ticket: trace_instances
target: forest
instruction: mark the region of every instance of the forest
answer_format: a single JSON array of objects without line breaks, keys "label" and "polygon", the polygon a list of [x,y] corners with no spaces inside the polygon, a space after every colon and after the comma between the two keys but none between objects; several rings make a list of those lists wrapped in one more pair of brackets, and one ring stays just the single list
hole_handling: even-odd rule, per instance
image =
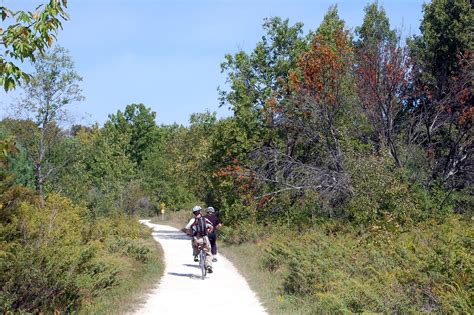
[{"label": "forest", "polygon": [[[66,14],[65,2],[51,1],[41,13],[13,12],[1,6],[2,20],[13,18],[19,23],[0,30],[3,48],[0,57],[0,82],[6,91],[21,89],[23,97],[11,105],[15,113],[0,122],[0,312],[69,312],[86,307],[122,281],[123,264],[144,264],[154,260],[147,230],[138,223],[138,218],[158,215],[163,202],[169,211],[189,210],[196,204],[215,206],[225,226],[220,237],[229,245],[254,244],[260,248],[259,266],[280,280],[279,289],[281,299],[302,313],[380,312],[385,313],[470,313],[473,309],[473,225],[474,193],[473,92],[474,8],[469,0],[434,0],[424,5],[419,35],[410,36],[392,27],[383,7],[377,1],[366,5],[362,25],[350,30],[339,16],[337,6],[331,6],[317,29],[304,32],[303,23],[291,24],[287,18],[271,17],[264,19],[261,39],[251,51],[231,52],[222,59],[221,70],[227,80],[216,102],[232,111],[232,116],[218,119],[213,112],[194,113],[186,125],[157,125],[155,112],[145,104],[130,104],[110,115],[104,125],[67,125],[69,105],[82,100],[81,78],[67,49],[54,45],[54,37]],[[33,72],[26,75],[14,61],[31,60]]]}]

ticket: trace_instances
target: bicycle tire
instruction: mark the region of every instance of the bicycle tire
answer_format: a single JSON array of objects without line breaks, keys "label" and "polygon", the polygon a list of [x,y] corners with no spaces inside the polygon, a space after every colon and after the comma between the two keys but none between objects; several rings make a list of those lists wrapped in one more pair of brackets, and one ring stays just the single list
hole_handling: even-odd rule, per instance
[{"label": "bicycle tire", "polygon": [[199,263],[202,275],[202,280],[204,280],[206,276],[207,272],[206,265],[205,260],[206,262],[206,256],[205,252],[201,249],[199,253]]}]

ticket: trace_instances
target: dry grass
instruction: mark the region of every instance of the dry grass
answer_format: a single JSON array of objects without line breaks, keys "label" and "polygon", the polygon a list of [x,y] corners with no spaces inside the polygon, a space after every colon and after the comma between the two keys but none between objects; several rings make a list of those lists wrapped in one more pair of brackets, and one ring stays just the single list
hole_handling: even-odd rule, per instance
[{"label": "dry grass", "polygon": [[283,278],[279,273],[271,273],[263,268],[260,263],[262,254],[262,249],[259,243],[246,243],[238,245],[223,244],[221,243],[219,249],[224,256],[230,260],[239,271],[246,279],[252,289],[257,295],[269,314],[277,315],[296,314],[305,314],[308,313],[299,308],[295,308],[295,304],[281,293],[281,285]]},{"label": "dry grass", "polygon": [[184,228],[187,223],[192,217],[192,213],[188,210],[181,210],[179,211],[173,212],[169,212],[165,213],[164,217],[160,215],[161,216],[157,216],[150,218],[151,222],[151,223],[158,224],[167,225],[180,229]]}]

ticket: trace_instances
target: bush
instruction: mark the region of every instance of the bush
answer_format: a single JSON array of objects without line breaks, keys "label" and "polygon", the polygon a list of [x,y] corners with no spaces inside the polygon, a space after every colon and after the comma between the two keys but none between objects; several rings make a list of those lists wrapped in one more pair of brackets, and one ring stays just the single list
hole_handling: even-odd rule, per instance
[{"label": "bush", "polygon": [[52,312],[57,310],[66,311],[75,310],[84,298],[97,295],[101,291],[115,284],[117,271],[113,268],[105,265],[96,257],[100,248],[92,243],[84,243],[82,236],[81,214],[85,209],[73,206],[67,199],[52,194],[44,204],[37,205],[24,203],[18,208],[18,213],[11,225],[16,227],[21,233],[21,237],[8,243],[8,247],[5,246],[5,257],[0,257],[0,282],[3,284],[0,293],[3,311],[12,310],[31,312],[38,312],[43,311]]},{"label": "bush", "polygon": [[472,309],[473,294],[472,275],[473,262],[472,253],[472,238],[474,230],[472,224],[453,215],[444,222],[426,221],[405,233],[391,233],[381,230],[362,233],[358,232],[328,233],[325,226],[300,235],[288,232],[278,234],[266,239],[262,263],[265,268],[273,272],[283,272],[285,276],[282,285],[285,295],[297,297],[310,305],[313,313],[330,312],[371,312],[394,313],[420,312],[467,313]]},{"label": "bush", "polygon": [[220,213],[221,218],[227,225],[238,226],[245,222],[256,222],[256,208],[254,204],[249,205],[245,205],[241,202],[236,202],[229,205],[224,205],[221,209]]},{"label": "bush", "polygon": [[354,188],[354,195],[347,205],[347,211],[356,224],[366,224],[387,225],[393,227],[399,225],[410,225],[432,217],[444,216],[452,212],[453,204],[449,200],[442,202],[449,193],[436,186],[429,190],[416,182],[412,183],[406,178],[405,170],[395,168],[386,157],[369,156],[352,162],[350,166],[351,177]]},{"label": "bush", "polygon": [[108,243],[107,248],[109,252],[114,253],[121,253],[138,261],[144,263],[148,261],[150,250],[146,245],[142,244],[138,241],[128,238],[115,238]]},{"label": "bush", "polygon": [[121,280],[118,276],[130,258],[139,263],[147,263],[151,250],[141,241],[149,236],[148,229],[138,223],[135,219],[120,215],[107,218],[94,218],[86,208],[74,205],[66,198],[52,194],[43,202],[31,203],[23,202],[9,215],[9,220],[2,225],[1,232],[8,232],[0,245],[0,313],[8,311],[38,313],[68,312],[77,311],[81,306],[102,295]]},{"label": "bush", "polygon": [[256,224],[252,222],[247,221],[243,221],[239,224],[231,227],[227,226],[223,226],[219,231],[219,235],[220,239],[230,244],[240,244],[248,242],[252,242],[255,243],[261,241],[271,234],[272,228]]}]

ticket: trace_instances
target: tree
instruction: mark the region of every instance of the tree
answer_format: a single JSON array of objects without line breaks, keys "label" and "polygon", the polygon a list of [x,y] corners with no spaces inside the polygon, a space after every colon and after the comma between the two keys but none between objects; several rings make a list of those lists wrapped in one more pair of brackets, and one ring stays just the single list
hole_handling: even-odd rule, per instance
[{"label": "tree", "polygon": [[466,53],[474,50],[474,9],[471,1],[467,0],[434,0],[430,3],[425,3],[423,6],[424,13],[420,28],[421,35],[414,37],[409,43],[414,57],[423,68],[423,80],[429,85],[431,90],[436,93],[438,99],[442,97],[447,87],[448,82],[451,76],[456,75],[460,69],[459,64],[460,54],[467,58]]},{"label": "tree", "polygon": [[211,144],[215,130],[216,117],[214,113],[207,112],[190,115],[190,126],[186,128],[176,125],[159,127],[160,141],[153,147],[153,151],[148,154],[144,163],[144,169],[143,173],[146,179],[146,183],[154,197],[160,202],[164,202],[174,209],[179,209],[196,200],[208,203],[213,202],[211,184],[213,167],[216,167],[211,158],[212,153]]},{"label": "tree", "polygon": [[[216,166],[216,174],[228,174],[230,169],[237,169],[249,163],[250,154],[262,146],[279,146],[281,141],[285,142],[285,134],[280,132],[276,125],[278,117],[278,108],[283,106],[290,95],[289,86],[289,71],[296,68],[299,55],[308,48],[308,40],[303,34],[303,23],[297,23],[290,25],[288,20],[276,17],[265,20],[263,26],[265,34],[250,55],[242,51],[234,55],[226,55],[226,61],[221,66],[223,71],[227,72],[227,81],[231,91],[221,92],[221,105],[228,104],[234,112],[234,117],[219,124],[216,128],[222,131],[216,133],[212,143],[213,149],[211,153]],[[234,174],[234,177],[217,176],[213,185],[221,191],[226,191],[228,195],[218,199],[231,201],[235,199],[241,183],[234,181],[235,187],[231,187],[229,178],[238,179],[241,174]],[[278,163],[276,155],[270,159],[274,163]],[[216,152],[222,153],[218,158]],[[221,189],[224,185],[227,189]],[[241,193],[246,190],[242,188]]]},{"label": "tree", "polygon": [[132,104],[127,105],[123,113],[119,110],[116,114],[109,115],[109,119],[106,123],[104,127],[114,134],[118,137],[127,137],[128,139],[127,147],[125,149],[131,160],[140,168],[142,167],[144,157],[156,143],[158,139],[157,127],[155,121],[156,113],[142,104]]},{"label": "tree", "polygon": [[469,174],[473,164],[472,123],[472,82],[473,78],[472,65],[472,52],[474,48],[474,9],[471,1],[463,0],[435,0],[423,6],[424,14],[420,29],[422,33],[409,41],[413,63],[410,94],[411,98],[407,106],[413,117],[412,128],[412,135],[425,150],[430,163],[432,179],[454,189],[465,187],[473,180]]},{"label": "tree", "polygon": [[4,249],[3,245],[6,244],[11,232],[11,230],[6,226],[13,221],[13,218],[17,212],[17,205],[24,201],[29,201],[34,199],[32,191],[18,184],[17,175],[13,169],[12,161],[16,160],[17,156],[20,151],[15,144],[13,137],[6,137],[0,134],[0,236],[0,252],[4,254]]},{"label": "tree", "polygon": [[227,72],[227,82],[230,87],[230,92],[221,91],[221,105],[228,104],[233,111],[239,127],[246,135],[247,143],[241,143],[247,151],[261,141],[270,142],[275,140],[272,131],[275,112],[274,108],[288,96],[288,71],[294,69],[300,53],[307,49],[307,40],[303,36],[303,24],[299,22],[290,27],[289,21],[274,17],[264,21],[263,27],[266,33],[253,51],[249,54],[242,51],[234,55],[226,55],[226,61],[221,66],[223,72]]},{"label": "tree", "polygon": [[66,118],[67,110],[67,106],[74,102],[83,100],[79,83],[83,79],[75,72],[73,61],[66,50],[57,46],[56,48],[44,55],[37,55],[34,64],[35,71],[30,80],[24,87],[25,94],[19,104],[19,111],[31,116],[34,125],[27,129],[30,135],[32,141],[28,147],[30,157],[34,163],[35,171],[35,178],[36,190],[42,197],[44,194],[44,184],[49,177],[59,166],[53,166],[48,159],[52,151],[61,138],[61,134],[58,124]]},{"label": "tree", "polygon": [[399,39],[395,30],[390,29],[390,22],[383,7],[378,5],[378,1],[376,1],[371,4],[367,5],[364,9],[365,14],[363,22],[361,26],[356,27],[355,31],[358,38],[356,42],[356,46],[367,46],[372,45],[379,46],[381,43],[386,44],[395,42]]},{"label": "tree", "polygon": [[315,195],[320,205],[327,204],[331,216],[331,209],[340,205],[349,195],[351,190],[349,178],[346,173],[344,154],[342,148],[343,135],[341,126],[351,101],[351,84],[350,68],[352,61],[352,46],[349,33],[345,28],[345,23],[338,17],[336,7],[331,7],[320,26],[313,36],[309,49],[300,55],[295,69],[289,72],[288,86],[290,95],[285,102],[275,108],[275,123],[279,134],[286,136],[283,144],[276,143],[262,146],[252,153],[253,158],[250,171],[244,172],[244,175],[254,179],[259,184],[257,197],[261,205],[268,204],[277,197],[279,202],[273,202],[273,213],[285,213],[290,218],[289,211],[297,201],[303,204],[306,199],[315,209]]},{"label": "tree", "polygon": [[332,166],[335,170],[340,171],[344,170],[342,152],[340,142],[340,136],[336,126],[337,122],[337,116],[345,104],[343,85],[347,78],[350,62],[350,58],[352,51],[349,39],[342,29],[338,29],[332,35],[332,41],[327,41],[322,35],[316,35],[311,45],[311,49],[302,55],[299,63],[302,79],[294,75],[292,84],[295,86],[297,95],[295,106],[300,114],[310,119],[315,118],[320,121],[324,130],[323,134],[328,151],[332,157]]},{"label": "tree", "polygon": [[47,4],[38,6],[34,12],[21,10],[15,11],[11,10],[4,6],[0,6],[0,11],[2,22],[6,22],[8,26],[5,30],[0,26],[0,43],[3,47],[0,51],[0,83],[7,92],[23,81],[28,82],[31,76],[21,70],[16,61],[22,62],[25,60],[35,61],[39,53],[44,53],[47,48],[51,46],[56,36],[58,29],[62,28],[62,21],[66,21],[68,17],[65,10],[67,6],[67,0],[50,0]]},{"label": "tree", "polygon": [[349,32],[345,28],[346,26],[344,21],[339,16],[338,12],[337,5],[334,5],[329,8],[324,17],[323,20],[316,31],[316,35],[319,35],[318,39],[327,43],[331,43],[335,44],[335,39],[334,33],[341,31],[345,32],[347,36],[350,36]]},{"label": "tree", "polygon": [[67,169],[60,166],[54,174],[54,181],[51,185],[55,191],[60,191],[66,196],[78,203],[85,203],[93,217],[112,213],[116,209],[124,210],[123,206],[127,203],[128,188],[133,186],[132,182],[138,179],[136,166],[127,155],[124,149],[128,143],[128,138],[117,138],[116,134],[105,128],[99,128],[97,124],[89,128],[81,128],[74,137],[68,137],[59,143],[55,152],[51,152],[50,162],[55,165],[67,165]]},{"label": "tree", "polygon": [[396,142],[399,129],[396,125],[396,121],[403,109],[402,98],[406,93],[410,68],[407,48],[399,45],[395,30],[390,29],[389,21],[383,8],[378,9],[378,2],[368,5],[365,9],[366,14],[362,26],[355,29],[359,39],[356,43],[356,52],[357,60],[355,67],[359,98],[363,108],[377,135],[374,140],[379,150],[387,147],[397,166],[401,167],[402,163]]},{"label": "tree", "polygon": [[158,141],[146,155],[143,164],[143,169],[141,173],[146,190],[156,205],[163,202],[170,208],[176,210],[183,209],[191,203],[195,203],[198,198],[193,194],[188,184],[188,177],[190,174],[186,172],[186,167],[184,164],[185,157],[199,145],[195,143],[191,145],[187,140],[190,135],[188,131],[185,127],[174,124],[169,126],[161,126],[158,128],[160,136]]}]

